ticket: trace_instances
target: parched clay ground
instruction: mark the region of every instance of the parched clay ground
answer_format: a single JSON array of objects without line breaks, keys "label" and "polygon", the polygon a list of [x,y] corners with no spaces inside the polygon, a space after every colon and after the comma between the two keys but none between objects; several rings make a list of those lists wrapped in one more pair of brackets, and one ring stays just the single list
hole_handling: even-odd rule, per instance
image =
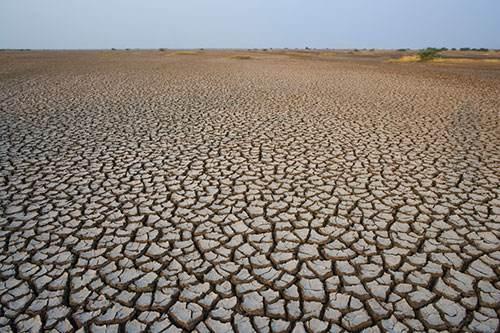
[{"label": "parched clay ground", "polygon": [[500,69],[492,65],[389,64],[375,59],[339,57],[309,57],[256,53],[248,60],[233,58],[230,53],[176,54],[169,52],[50,52],[0,53],[0,332],[137,332],[142,331],[161,332],[326,332],[358,331],[369,332],[499,332],[500,300],[500,129]]}]

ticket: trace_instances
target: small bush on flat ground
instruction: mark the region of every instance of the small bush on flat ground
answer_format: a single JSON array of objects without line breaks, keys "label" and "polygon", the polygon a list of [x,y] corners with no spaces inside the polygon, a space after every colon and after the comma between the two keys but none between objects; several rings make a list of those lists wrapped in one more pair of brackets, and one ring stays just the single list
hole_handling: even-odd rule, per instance
[{"label": "small bush on flat ground", "polygon": [[426,48],[428,49],[421,50],[418,54],[419,58],[420,56],[420,61],[429,61],[434,59],[439,56],[439,52],[440,50],[433,48]]}]

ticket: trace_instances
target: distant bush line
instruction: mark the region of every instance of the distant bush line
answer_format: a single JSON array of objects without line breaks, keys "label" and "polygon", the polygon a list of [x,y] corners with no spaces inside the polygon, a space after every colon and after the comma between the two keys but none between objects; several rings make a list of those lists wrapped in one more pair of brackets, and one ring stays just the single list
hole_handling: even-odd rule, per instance
[{"label": "distant bush line", "polygon": [[473,48],[463,47],[465,48],[460,48],[460,51],[472,51],[487,52],[490,50],[486,48]]}]

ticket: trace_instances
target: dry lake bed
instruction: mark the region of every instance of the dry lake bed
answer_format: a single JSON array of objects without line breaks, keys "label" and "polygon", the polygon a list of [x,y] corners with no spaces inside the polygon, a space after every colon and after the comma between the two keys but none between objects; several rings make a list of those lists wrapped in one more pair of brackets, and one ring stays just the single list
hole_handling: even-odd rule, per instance
[{"label": "dry lake bed", "polygon": [[493,61],[389,62],[390,54],[270,51],[106,51],[0,52],[0,332],[232,332],[500,332],[500,63]]}]

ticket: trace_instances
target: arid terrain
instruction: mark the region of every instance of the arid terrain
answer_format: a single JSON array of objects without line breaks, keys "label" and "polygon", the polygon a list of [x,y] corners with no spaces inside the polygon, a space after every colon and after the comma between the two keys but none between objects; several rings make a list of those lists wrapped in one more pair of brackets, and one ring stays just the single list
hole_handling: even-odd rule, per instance
[{"label": "arid terrain", "polygon": [[232,332],[500,332],[500,62],[483,60],[403,63],[389,62],[391,54],[279,51],[151,51],[114,51],[0,52],[0,332]]}]

